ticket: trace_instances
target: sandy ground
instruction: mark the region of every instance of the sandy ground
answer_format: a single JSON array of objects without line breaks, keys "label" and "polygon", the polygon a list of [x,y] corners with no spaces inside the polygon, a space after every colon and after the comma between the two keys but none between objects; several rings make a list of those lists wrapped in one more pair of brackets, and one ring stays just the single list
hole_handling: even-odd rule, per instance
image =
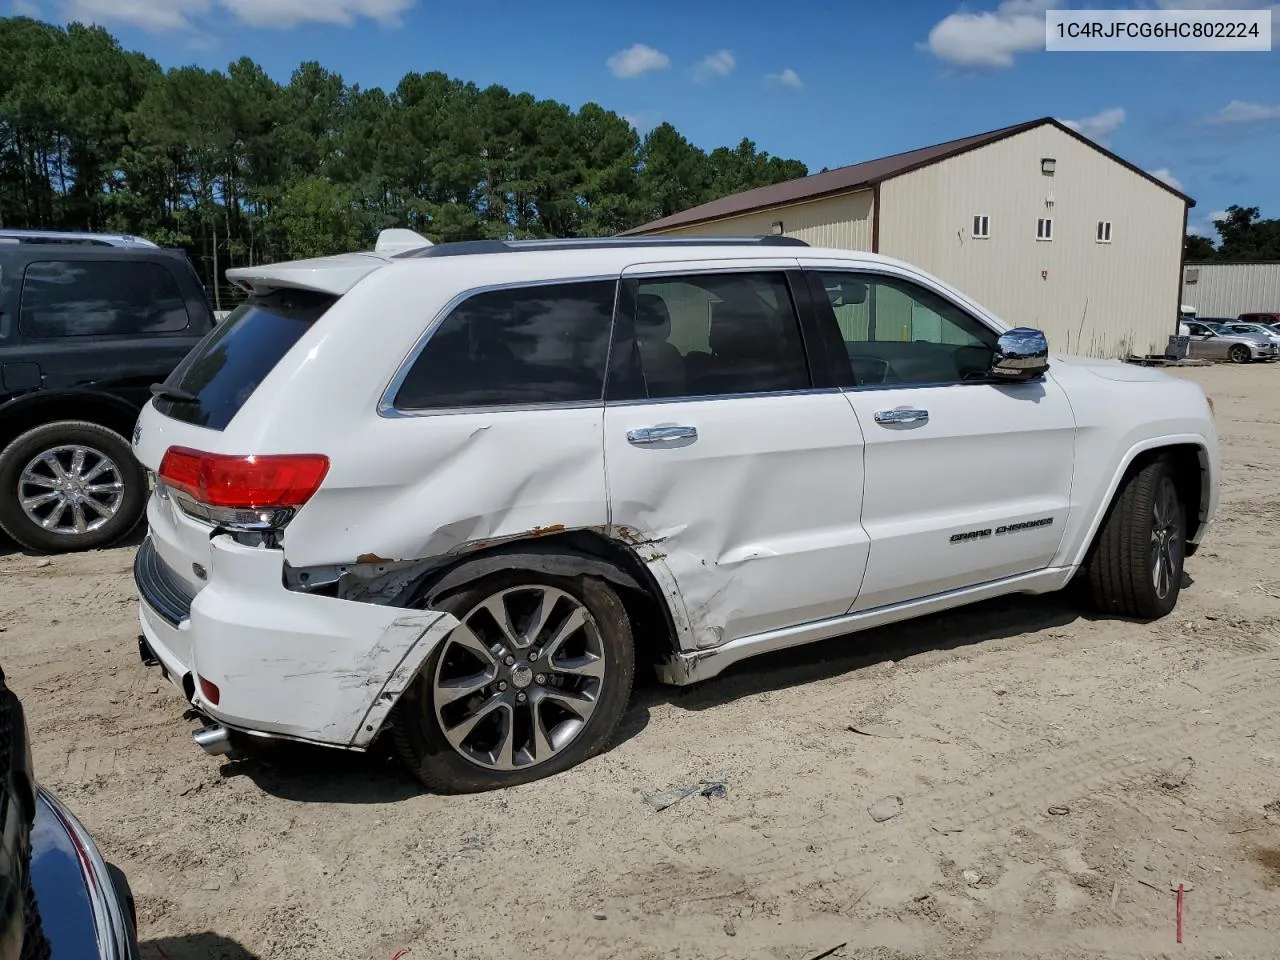
[{"label": "sandy ground", "polygon": [[[1187,369],[1216,400],[1225,458],[1224,503],[1213,537],[1187,567],[1192,581],[1173,616],[1149,626],[1088,618],[1064,597],[1012,599],[757,661],[696,689],[640,688],[616,748],[568,774],[505,792],[462,798],[424,795],[391,761],[292,748],[233,763],[206,757],[193,747],[181,699],[137,658],[130,546],[88,555],[37,559],[0,544],[0,652],[31,717],[38,774],[88,825],[107,855],[127,871],[138,897],[145,960],[383,958],[408,948],[408,958],[811,958],[845,942],[835,957],[1280,957],[1280,536],[1280,367]],[[726,798],[691,797],[660,813],[645,805],[645,793],[704,780],[727,782]],[[903,798],[901,816],[873,823],[867,804],[885,794]],[[1175,945],[1175,902],[1169,885],[1185,882],[1185,945]]]}]

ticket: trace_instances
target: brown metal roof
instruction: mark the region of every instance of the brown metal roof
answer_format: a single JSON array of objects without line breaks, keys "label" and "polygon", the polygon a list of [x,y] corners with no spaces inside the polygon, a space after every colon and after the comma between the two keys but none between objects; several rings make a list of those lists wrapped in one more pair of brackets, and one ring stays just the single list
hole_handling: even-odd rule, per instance
[{"label": "brown metal roof", "polygon": [[1041,118],[996,130],[880,158],[730,195],[625,231],[623,235],[647,233],[705,222],[871,187],[884,181],[939,161],[976,149],[1045,124],[1051,125],[1085,143],[1153,183],[1177,195],[1193,207],[1194,200],[1056,120],[1052,118]]}]

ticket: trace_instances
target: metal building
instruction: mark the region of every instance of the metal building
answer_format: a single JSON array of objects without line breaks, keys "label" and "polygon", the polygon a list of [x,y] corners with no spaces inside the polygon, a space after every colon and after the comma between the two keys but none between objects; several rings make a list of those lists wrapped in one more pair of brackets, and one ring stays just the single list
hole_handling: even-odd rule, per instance
[{"label": "metal building", "polygon": [[814,245],[876,252],[913,263],[959,288],[1012,324],[1043,328],[1056,352],[1104,357],[1162,353],[1177,326],[1182,286],[1182,249],[1191,198],[1050,117],[732,195],[635,228],[631,234],[704,235],[785,234]]},{"label": "metal building", "polygon": [[1234,318],[1243,313],[1280,312],[1280,262],[1212,262],[1187,262],[1183,271],[1182,303],[1195,308],[1198,316],[1207,317]]}]

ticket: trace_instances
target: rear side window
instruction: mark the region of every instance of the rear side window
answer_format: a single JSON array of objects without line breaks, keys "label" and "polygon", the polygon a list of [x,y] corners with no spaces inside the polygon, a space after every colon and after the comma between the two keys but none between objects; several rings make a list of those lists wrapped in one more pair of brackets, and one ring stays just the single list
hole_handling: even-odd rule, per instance
[{"label": "rear side window", "polygon": [[225,428],[268,374],[337,298],[305,291],[279,291],[267,296],[252,298],[241,305],[190,352],[164,383],[170,393],[157,397],[155,407],[170,418],[217,430]]},{"label": "rear side window", "polygon": [[187,329],[189,318],[183,297],[171,273],[162,264],[133,261],[70,261],[50,260],[30,263],[25,270],[21,294],[19,330],[24,336],[36,339],[52,339],[88,336],[115,336],[175,332]]},{"label": "rear side window", "polygon": [[479,293],[462,302],[444,318],[406,374],[394,398],[395,408],[409,411],[467,407],[600,401],[602,393],[616,291],[615,281],[586,281],[506,289]]}]

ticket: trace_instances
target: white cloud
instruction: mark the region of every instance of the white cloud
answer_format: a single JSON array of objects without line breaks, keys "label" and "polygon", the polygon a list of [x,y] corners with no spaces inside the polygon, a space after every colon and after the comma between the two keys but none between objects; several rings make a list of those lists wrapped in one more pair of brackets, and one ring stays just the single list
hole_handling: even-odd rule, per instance
[{"label": "white cloud", "polygon": [[610,71],[615,77],[626,79],[637,77],[646,72],[665,69],[670,66],[670,60],[667,55],[642,43],[637,43],[626,49],[616,52],[605,62]]},{"label": "white cloud", "polygon": [[1209,213],[1204,219],[1190,222],[1187,229],[1187,233],[1212,238],[1219,238],[1214,221],[1219,220],[1225,220],[1229,214],[1224,210],[1217,210]]},{"label": "white cloud", "polygon": [[798,89],[803,88],[803,82],[796,72],[790,68],[786,68],[779,72],[766,75],[765,82],[771,86]]},{"label": "white cloud", "polygon": [[706,81],[718,77],[728,76],[736,68],[736,59],[731,51],[723,49],[708,55],[701,60],[694,69],[694,78],[699,81]]},{"label": "white cloud", "polygon": [[76,21],[107,26],[120,23],[155,32],[190,28],[192,17],[209,12],[211,0],[65,0],[61,9],[64,19],[68,22]]},{"label": "white cloud", "polygon": [[1280,104],[1268,105],[1249,101],[1233,100],[1205,121],[1212,124],[1255,123],[1280,118]]},{"label": "white cloud", "polygon": [[962,10],[945,17],[929,31],[926,47],[935,57],[963,67],[991,68],[1013,66],[1014,54],[1043,49],[1045,41],[1045,11],[1053,7],[1056,0],[1004,0],[995,10],[975,13]]},{"label": "white cloud", "polygon": [[401,26],[401,16],[416,4],[416,0],[220,0],[221,4],[240,20],[251,26],[266,28],[290,28],[306,22],[312,22],[348,26],[361,18],[373,20],[387,26]]},{"label": "white cloud", "polygon": [[641,112],[634,114],[624,114],[623,119],[639,134],[643,136],[661,123],[661,118],[654,112]]},{"label": "white cloud", "polygon": [[1097,142],[1105,145],[1110,137],[1124,122],[1126,118],[1126,111],[1120,107],[1114,107],[1100,111],[1095,115],[1075,120],[1063,120],[1065,125],[1087,137]]},{"label": "white cloud", "polygon": [[13,0],[12,5],[12,12],[14,16],[35,18],[39,18],[42,14],[42,10],[39,5],[31,0]]},{"label": "white cloud", "polygon": [[[257,28],[289,28],[309,22],[348,26],[362,17],[390,26],[400,26],[400,16],[416,4],[417,0],[217,0],[218,4],[240,22]],[[65,21],[77,20],[105,25],[125,24],[156,32],[192,29],[195,21],[213,13],[214,0],[63,0],[61,9]],[[15,4],[27,3],[31,0],[15,0]]]},{"label": "white cloud", "polygon": [[1181,191],[1183,187],[1182,183],[1175,177],[1169,168],[1164,167],[1153,170],[1148,170],[1147,173],[1176,190]]}]

